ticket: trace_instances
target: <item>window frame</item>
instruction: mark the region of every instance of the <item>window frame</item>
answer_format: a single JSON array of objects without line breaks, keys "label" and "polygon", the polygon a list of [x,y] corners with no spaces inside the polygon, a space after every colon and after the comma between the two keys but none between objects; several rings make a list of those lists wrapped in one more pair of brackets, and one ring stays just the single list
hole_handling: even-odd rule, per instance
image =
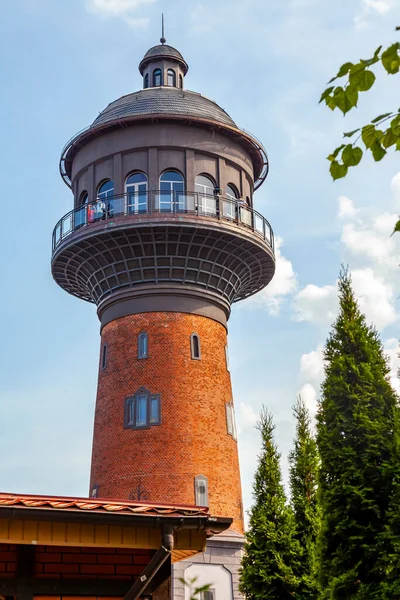
[{"label": "window frame", "polygon": [[183,78],[182,74],[179,74],[179,89],[183,89]]},{"label": "window frame", "polygon": [[[137,356],[138,360],[148,359],[148,336],[147,332],[143,331],[138,334],[137,343],[138,343],[137,352]],[[142,342],[140,341],[145,338],[145,347],[142,353],[142,345],[141,347]]]},{"label": "window frame", "polygon": [[[163,84],[162,70],[159,68],[157,68],[153,70],[152,75],[152,80],[153,86],[151,87],[161,87]],[[156,82],[156,78],[159,74],[160,79],[160,83],[158,85]]]},{"label": "window frame", "polygon": [[108,344],[105,342],[102,347],[101,358],[101,363],[100,367],[103,372],[106,369],[108,360]]},{"label": "window frame", "polygon": [[[197,475],[194,479],[195,502],[195,506],[208,507],[209,505],[209,498],[208,479],[206,476],[202,475]],[[205,483],[205,491],[204,495],[205,499],[205,503],[202,503],[198,500],[200,500],[200,493],[198,489],[200,484],[203,480]]]},{"label": "window frame", "polygon": [[[136,214],[143,213],[147,213],[148,209],[148,178],[147,174],[140,170],[136,170],[129,173],[128,174],[125,179],[125,192],[127,199],[127,204],[128,212]],[[137,182],[129,183],[128,181],[130,177],[135,175],[142,175],[145,179]]]},{"label": "window frame", "polygon": [[149,73],[147,72],[144,77],[144,89],[145,89],[149,88]]},{"label": "window frame", "polygon": [[[177,169],[171,167],[166,169],[160,174],[159,181],[159,193],[157,199],[157,210],[160,212],[172,213],[173,212],[178,212],[186,210],[185,178],[183,174]],[[169,179],[165,177],[170,175],[170,174],[178,175],[180,179]],[[164,184],[169,189],[162,189]]]},{"label": "window frame", "polygon": [[212,594],[211,599],[212,600],[216,600],[216,592],[215,588],[211,588],[207,590],[202,592],[201,593],[200,600],[210,600],[210,597],[206,598],[206,593],[207,595],[211,593]]},{"label": "window frame", "polygon": [[99,488],[99,484],[95,484],[91,487],[90,496],[92,498],[98,498]]},{"label": "window frame", "polygon": [[237,432],[236,419],[234,407],[233,400],[231,400],[225,404],[226,414],[227,433],[237,442]]},{"label": "window frame", "polygon": [[[168,69],[167,70],[167,86],[170,87],[177,87],[176,84],[176,73],[174,69],[170,68]],[[173,83],[171,85],[169,79],[172,74],[172,81]]]},{"label": "window frame", "polygon": [[79,198],[79,207],[82,207],[88,204],[89,202],[89,195],[87,191],[85,190],[83,190],[80,195]]},{"label": "window frame", "polygon": [[[124,429],[128,429],[139,430],[148,429],[153,426],[161,425],[161,394],[152,394],[147,388],[141,387],[131,396],[126,397],[124,403]],[[139,398],[145,398],[146,403],[145,412],[145,423],[138,423],[137,421],[138,417],[138,404]],[[157,419],[152,419],[152,403],[157,402]]]},{"label": "window frame", "polygon": [[[190,335],[190,339],[191,359],[194,360],[201,360],[202,358],[201,350],[200,337],[197,333],[193,333]],[[197,348],[198,352],[196,354],[195,349],[195,341],[197,338]]]}]

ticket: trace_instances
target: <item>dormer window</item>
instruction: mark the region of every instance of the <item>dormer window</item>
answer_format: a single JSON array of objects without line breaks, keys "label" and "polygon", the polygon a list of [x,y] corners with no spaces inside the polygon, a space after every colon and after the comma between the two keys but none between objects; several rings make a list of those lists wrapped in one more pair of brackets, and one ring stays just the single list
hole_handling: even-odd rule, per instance
[{"label": "dormer window", "polygon": [[176,74],[174,70],[172,69],[168,69],[167,74],[167,85],[172,87],[176,87]]},{"label": "dormer window", "polygon": [[162,85],[162,74],[161,69],[155,69],[153,72],[153,87],[158,87]]},{"label": "dormer window", "polygon": [[149,75],[147,72],[144,78],[144,87],[145,89],[149,87]]}]

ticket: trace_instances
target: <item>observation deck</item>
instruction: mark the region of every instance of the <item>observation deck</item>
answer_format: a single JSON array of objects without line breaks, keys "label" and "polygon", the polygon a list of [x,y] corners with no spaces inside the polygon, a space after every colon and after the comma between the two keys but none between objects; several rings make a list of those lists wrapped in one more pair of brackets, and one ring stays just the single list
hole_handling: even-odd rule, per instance
[{"label": "observation deck", "polygon": [[228,317],[231,303],[250,296],[265,287],[274,275],[275,267],[273,231],[268,221],[244,202],[218,196],[186,191],[182,192],[149,191],[114,196],[78,207],[63,216],[54,228],[52,242],[52,274],[57,283],[68,292],[101,307],[117,295],[127,297],[138,293],[143,296],[160,293],[196,294],[221,306]]}]

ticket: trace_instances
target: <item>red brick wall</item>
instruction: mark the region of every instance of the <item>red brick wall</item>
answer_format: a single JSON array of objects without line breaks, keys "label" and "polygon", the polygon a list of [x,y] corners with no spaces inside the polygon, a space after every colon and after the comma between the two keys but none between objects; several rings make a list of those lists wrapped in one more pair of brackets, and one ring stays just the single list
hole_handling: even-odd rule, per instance
[{"label": "red brick wall", "polygon": [[[241,491],[237,444],[227,432],[225,403],[232,400],[231,382],[225,359],[226,331],[222,325],[205,317],[180,313],[145,313],[115,320],[103,327],[101,345],[108,343],[107,368],[100,371],[96,406],[92,460],[91,485],[99,484],[99,497],[119,499],[136,498],[139,484],[146,495],[140,499],[158,503],[170,503],[195,504],[194,477],[201,474],[208,478],[210,511],[213,515],[234,517],[233,529],[242,532]],[[152,393],[161,395],[162,424],[143,430],[124,429],[124,399],[138,390],[143,385]],[[142,330],[148,333],[148,358],[139,360],[137,356],[137,337]],[[201,360],[191,360],[190,336],[193,332],[199,334],[201,345]]]}]

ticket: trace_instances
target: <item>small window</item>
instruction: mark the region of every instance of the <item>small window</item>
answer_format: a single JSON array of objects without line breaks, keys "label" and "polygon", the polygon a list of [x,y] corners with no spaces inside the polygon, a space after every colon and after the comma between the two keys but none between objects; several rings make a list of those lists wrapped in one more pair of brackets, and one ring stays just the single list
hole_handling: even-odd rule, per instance
[{"label": "small window", "polygon": [[98,484],[94,484],[92,487],[91,492],[91,497],[94,498],[98,498],[99,489],[99,485]]},{"label": "small window", "polygon": [[237,433],[235,415],[233,403],[232,401],[231,401],[224,406],[226,406],[226,410],[227,430],[228,434],[232,436],[234,440],[237,440]]},{"label": "small window", "polygon": [[229,363],[229,356],[228,347],[229,346],[225,345],[225,352],[226,364],[226,368],[228,372],[230,370]]},{"label": "small window", "polygon": [[89,197],[87,192],[85,191],[81,193],[79,204],[82,205],[84,205],[88,203],[89,201]]},{"label": "small window", "polygon": [[99,186],[97,194],[97,198],[102,200],[106,200],[108,198],[112,197],[114,194],[114,184],[112,180],[106,180]]},{"label": "small window", "polygon": [[206,591],[201,592],[200,600],[216,600],[215,589],[211,589]]},{"label": "small window", "polygon": [[194,360],[201,360],[200,339],[198,335],[199,334],[194,333],[190,335],[191,351],[191,358]]},{"label": "small window", "polygon": [[162,74],[161,69],[155,69],[153,72],[153,87],[157,87],[162,85]]},{"label": "small window", "polygon": [[144,79],[144,87],[145,89],[149,87],[149,75],[147,72]]},{"label": "small window", "polygon": [[172,69],[168,69],[167,74],[167,85],[169,86],[176,87],[176,74],[174,70]]},{"label": "small window", "polygon": [[138,341],[138,357],[139,359],[143,359],[148,357],[148,338],[147,333],[143,332],[139,334]]},{"label": "small window", "polygon": [[161,420],[160,409],[160,397],[158,396],[152,396],[150,399],[150,411],[149,420],[150,424],[160,424]]},{"label": "small window", "polygon": [[136,421],[135,423],[136,427],[141,427],[147,425],[147,404],[148,400],[147,395],[141,394],[136,396]]},{"label": "small window", "polygon": [[182,75],[179,75],[179,85],[180,89],[183,89],[183,79]]},{"label": "small window", "polygon": [[124,429],[140,429],[147,428],[154,425],[161,425],[161,399],[160,395],[152,395],[148,389],[140,388],[134,395],[125,399],[124,410]]},{"label": "small window", "polygon": [[195,504],[198,506],[208,506],[208,482],[207,478],[203,475],[199,475],[195,477]]},{"label": "small window", "polygon": [[233,185],[234,184],[228,184],[226,187],[226,197],[231,200],[233,201],[239,198],[239,195],[236,189]]},{"label": "small window", "polygon": [[103,370],[106,368],[107,364],[107,353],[108,349],[107,348],[107,344],[104,344],[102,350],[101,369]]}]

